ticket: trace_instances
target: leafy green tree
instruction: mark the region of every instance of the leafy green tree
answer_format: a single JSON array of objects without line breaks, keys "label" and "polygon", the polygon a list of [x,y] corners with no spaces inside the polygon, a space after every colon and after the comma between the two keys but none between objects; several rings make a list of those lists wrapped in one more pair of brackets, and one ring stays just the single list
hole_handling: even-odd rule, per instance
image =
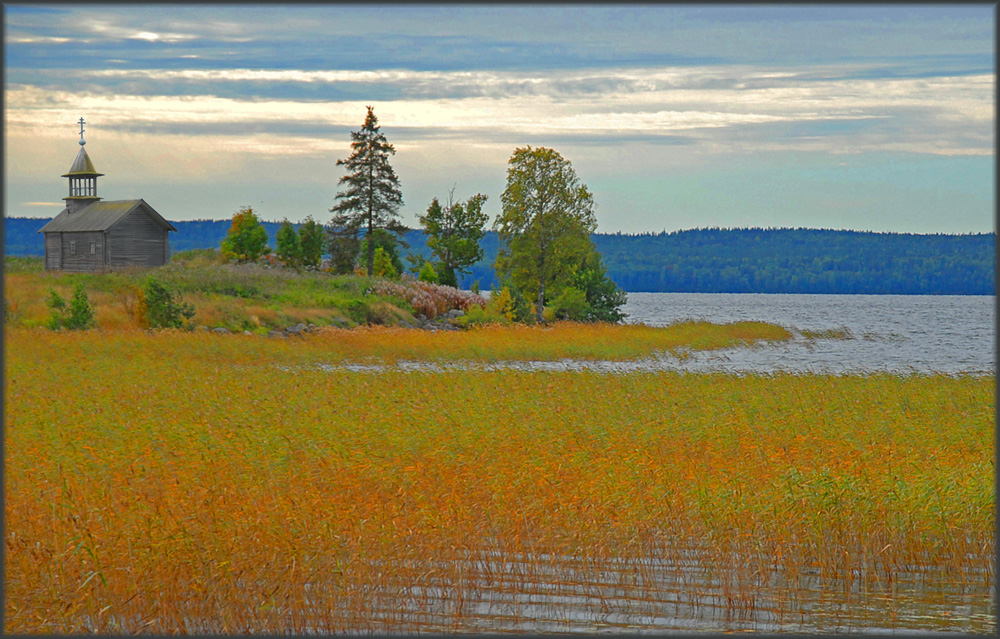
[{"label": "leafy green tree", "polygon": [[267,232],[251,206],[242,207],[233,217],[231,226],[227,236],[222,242],[221,246],[225,259],[243,262],[253,262],[269,252]]},{"label": "leafy green tree", "polygon": [[437,198],[433,199],[426,214],[418,218],[427,236],[426,244],[438,259],[437,270],[441,284],[458,287],[458,275],[470,272],[468,268],[483,257],[483,250],[480,243],[485,233],[485,227],[489,218],[481,209],[488,197],[477,193],[464,202],[454,203],[452,190],[449,194],[447,206],[442,207]]},{"label": "leafy green tree", "polygon": [[418,281],[433,283],[438,283],[438,276],[433,264],[429,261],[425,261],[423,266],[420,271],[418,277]]},{"label": "leafy green tree", "polygon": [[399,274],[387,252],[382,247],[376,247],[374,253],[374,265],[373,272],[375,276],[393,279],[397,278]]},{"label": "leafy green tree", "polygon": [[330,261],[332,272],[339,274],[346,274],[353,273],[361,247],[361,243],[357,235],[342,229],[328,230],[328,251],[330,255]]},{"label": "leafy green tree", "polygon": [[322,259],[324,239],[324,230],[322,226],[313,220],[309,215],[299,229],[299,243],[301,248],[302,262],[305,266],[309,266],[318,267]]},{"label": "leafy green tree", "polygon": [[502,197],[502,211],[494,224],[501,243],[495,266],[499,278],[509,280],[519,289],[536,300],[536,321],[542,323],[547,289],[567,282],[574,268],[585,259],[592,246],[589,236],[596,228],[593,197],[585,185],[580,183],[570,163],[554,150],[542,147],[535,149],[529,146],[516,149],[509,161],[506,187]]},{"label": "leafy green tree", "polygon": [[587,256],[581,265],[574,271],[570,281],[571,287],[583,293],[586,303],[578,317],[570,318],[586,321],[618,323],[627,315],[619,309],[627,302],[627,294],[608,276],[599,253],[595,247]]},{"label": "leafy green tree", "polygon": [[159,328],[183,328],[186,322],[194,316],[195,310],[193,306],[175,297],[172,292],[155,278],[150,276],[146,281],[143,291],[144,315],[150,327]]},{"label": "leafy green tree", "polygon": [[[359,230],[365,226],[367,230],[366,236],[371,237],[375,229],[388,229],[398,234],[406,231],[398,221],[398,210],[403,201],[398,179],[389,162],[389,156],[395,154],[395,150],[379,130],[378,122],[372,107],[368,106],[368,112],[362,129],[352,133],[352,154],[345,160],[337,160],[337,166],[345,166],[348,172],[339,182],[345,188],[336,194],[337,204],[329,210],[335,214],[330,224],[337,229],[343,229],[356,237]],[[375,244],[369,242],[366,252],[368,277],[373,276]]]},{"label": "leafy green tree", "polygon": [[277,256],[288,266],[298,267],[302,262],[302,249],[299,236],[291,223],[286,218],[276,234]]},{"label": "leafy green tree", "polygon": [[93,307],[90,303],[82,284],[78,284],[75,289],[72,299],[68,304],[55,290],[50,290],[50,298],[47,303],[52,312],[47,326],[52,330],[57,330],[62,327],[71,330],[77,330],[89,328],[95,325]]},{"label": "leafy green tree", "polygon": [[[371,236],[376,252],[379,248],[384,252],[392,265],[394,271],[397,275],[403,272],[404,267],[400,255],[401,248],[409,248],[408,244],[400,240],[393,234],[383,229],[375,229]],[[360,254],[367,255],[369,249],[369,245],[367,237],[361,241]]]}]

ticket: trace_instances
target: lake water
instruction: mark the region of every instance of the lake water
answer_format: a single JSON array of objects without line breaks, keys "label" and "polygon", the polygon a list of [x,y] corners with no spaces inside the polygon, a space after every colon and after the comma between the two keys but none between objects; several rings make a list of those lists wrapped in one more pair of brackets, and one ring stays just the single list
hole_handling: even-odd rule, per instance
[{"label": "lake water", "polygon": [[[574,579],[534,576],[527,587],[476,581],[474,565],[465,572],[471,583],[413,586],[388,594],[383,604],[373,606],[375,618],[397,620],[389,629],[416,631],[609,633],[613,632],[662,633],[680,632],[907,633],[951,632],[996,634],[995,591],[991,556],[983,556],[980,571],[946,576],[938,566],[914,566],[911,572],[897,574],[891,584],[879,586],[849,580],[802,576],[790,590],[779,575],[766,575],[750,609],[734,606],[712,566],[692,554],[684,563],[670,564],[671,558],[650,559],[650,583],[634,584],[635,571],[610,568],[603,575],[583,574]],[[420,362],[349,367],[360,372],[391,368],[407,370],[502,369],[571,371],[594,370],[623,373],[648,370],[719,371],[738,373],[808,372],[842,374],[893,373],[995,375],[995,296],[906,296],[629,293],[626,306],[627,322],[663,326],[691,319],[722,323],[761,321],[784,326],[794,333],[792,341],[693,353],[681,358],[666,354],[635,362],[569,361],[429,364]],[[823,337],[825,330],[839,337]]]},{"label": "lake water", "polygon": [[[684,371],[860,373],[880,372],[968,374],[995,374],[995,296],[910,296],[767,294],[629,293],[625,310],[628,322],[662,326],[689,319],[726,323],[749,320],[778,324],[794,331],[797,338],[787,343],[696,353],[682,363]],[[802,331],[820,331],[846,329],[849,339],[805,339]]]}]

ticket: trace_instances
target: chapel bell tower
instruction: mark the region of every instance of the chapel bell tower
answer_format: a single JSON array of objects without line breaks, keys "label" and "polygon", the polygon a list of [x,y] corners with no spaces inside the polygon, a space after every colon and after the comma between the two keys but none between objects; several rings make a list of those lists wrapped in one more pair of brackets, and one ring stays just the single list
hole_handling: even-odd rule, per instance
[{"label": "chapel bell tower", "polygon": [[97,196],[97,178],[103,174],[97,172],[84,147],[86,143],[83,137],[85,121],[81,116],[79,121],[80,129],[79,152],[68,173],[61,176],[69,179],[69,195],[63,199],[70,214],[102,199]]}]

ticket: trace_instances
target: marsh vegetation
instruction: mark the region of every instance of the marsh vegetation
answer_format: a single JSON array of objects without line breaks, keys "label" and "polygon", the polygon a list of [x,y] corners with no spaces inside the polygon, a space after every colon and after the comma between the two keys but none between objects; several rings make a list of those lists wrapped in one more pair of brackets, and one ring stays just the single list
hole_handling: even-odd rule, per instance
[{"label": "marsh vegetation", "polygon": [[444,334],[389,328],[329,330],[288,341],[176,331],[63,332],[18,328],[6,331],[5,631],[9,633],[341,632],[434,630],[687,629],[840,630],[864,626],[995,632],[994,378],[923,375],[760,375],[494,371],[361,373],[301,364],[413,360],[454,362],[574,357],[629,358],[668,348],[673,338],[699,348],[755,342],[778,328],[694,325],[663,328],[563,324],[552,327],[494,327]]}]

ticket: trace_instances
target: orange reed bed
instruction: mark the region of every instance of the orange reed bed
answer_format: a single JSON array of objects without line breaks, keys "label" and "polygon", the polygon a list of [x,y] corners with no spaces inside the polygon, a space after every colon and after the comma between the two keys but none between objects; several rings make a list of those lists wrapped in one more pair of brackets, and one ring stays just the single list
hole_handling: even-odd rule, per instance
[{"label": "orange reed bed", "polygon": [[[5,631],[9,633],[323,632],[424,629],[532,629],[530,595],[581,597],[596,619],[640,619],[649,606],[666,605],[766,615],[774,624],[799,616],[810,597],[799,586],[803,580],[821,580],[819,597],[838,596],[864,615],[873,602],[893,612],[897,585],[915,570],[944,581],[934,610],[956,610],[973,596],[979,609],[992,604],[995,511],[993,472],[994,377],[904,376],[725,375],[480,372],[423,373],[279,372],[288,362],[309,361],[325,348],[322,339],[280,342],[177,333],[112,335],[12,331],[6,336]],[[995,630],[988,614],[965,629]],[[953,628],[943,616],[919,627]],[[494,593],[496,607],[483,606],[483,593]]]}]

